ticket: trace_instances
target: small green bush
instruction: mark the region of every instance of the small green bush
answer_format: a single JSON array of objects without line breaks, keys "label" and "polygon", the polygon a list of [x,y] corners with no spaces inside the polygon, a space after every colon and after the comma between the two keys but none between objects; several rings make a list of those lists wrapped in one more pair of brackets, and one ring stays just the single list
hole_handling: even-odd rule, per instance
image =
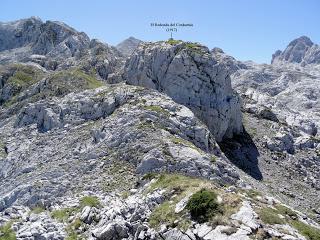
[{"label": "small green bush", "polygon": [[217,201],[217,196],[215,192],[209,190],[203,189],[199,191],[192,195],[188,202],[186,207],[190,212],[192,218],[197,221],[201,223],[201,222],[205,222],[207,221],[218,213],[220,213],[221,209]]},{"label": "small green bush", "polygon": [[16,240],[16,236],[14,232],[11,228],[12,224],[11,222],[8,223],[0,227],[0,240]]},{"label": "small green bush", "polygon": [[82,208],[86,206],[95,207],[97,208],[101,206],[99,199],[95,196],[85,196],[83,197],[82,197],[80,201],[80,205]]}]

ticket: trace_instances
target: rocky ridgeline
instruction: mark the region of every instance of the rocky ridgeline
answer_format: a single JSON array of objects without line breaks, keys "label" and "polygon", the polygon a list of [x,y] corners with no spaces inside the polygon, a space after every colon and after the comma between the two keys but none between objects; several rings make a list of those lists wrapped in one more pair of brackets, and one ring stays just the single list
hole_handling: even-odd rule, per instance
[{"label": "rocky ridgeline", "polygon": [[[253,189],[271,193],[284,202],[301,209],[318,222],[320,216],[319,203],[318,118],[314,111],[317,107],[317,84],[308,87],[312,80],[317,81],[319,75],[317,65],[260,65],[237,61],[217,48],[210,51],[201,44],[172,40],[147,44],[131,37],[117,46],[118,50],[97,40],[90,40],[87,36],[60,22],[48,21],[44,23],[37,17],[7,23],[0,23],[0,183],[0,240],[72,239],[187,239],[281,239],[318,240],[320,226],[305,214],[295,211],[274,198]],[[240,97],[232,90],[232,84],[243,99],[244,122],[241,114]],[[202,206],[201,215],[196,217],[194,210]],[[191,200],[198,197],[201,203],[194,204]]]}]

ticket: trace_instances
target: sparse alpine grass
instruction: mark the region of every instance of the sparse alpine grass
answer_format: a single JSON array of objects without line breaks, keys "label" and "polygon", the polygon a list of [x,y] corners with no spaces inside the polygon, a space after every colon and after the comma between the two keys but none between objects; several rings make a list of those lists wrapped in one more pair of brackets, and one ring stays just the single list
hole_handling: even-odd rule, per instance
[{"label": "sparse alpine grass", "polygon": [[302,222],[297,220],[294,220],[290,222],[290,226],[291,225],[295,228],[303,235],[309,240],[320,240],[320,229],[313,227]]},{"label": "sparse alpine grass", "polygon": [[98,197],[94,196],[85,196],[81,198],[80,203],[80,207],[82,208],[86,206],[99,208],[101,205],[100,201],[99,201]]},{"label": "sparse alpine grass", "polygon": [[55,210],[51,212],[51,217],[61,222],[64,222],[68,220],[68,218],[80,210],[77,208],[64,208],[62,209]]},{"label": "sparse alpine grass", "polygon": [[171,38],[169,39],[165,42],[171,45],[176,45],[183,42],[182,40],[176,40]]},{"label": "sparse alpine grass", "polygon": [[4,225],[0,227],[0,240],[16,240],[16,236],[14,231],[13,231],[11,227],[12,227],[12,222],[9,222]]}]

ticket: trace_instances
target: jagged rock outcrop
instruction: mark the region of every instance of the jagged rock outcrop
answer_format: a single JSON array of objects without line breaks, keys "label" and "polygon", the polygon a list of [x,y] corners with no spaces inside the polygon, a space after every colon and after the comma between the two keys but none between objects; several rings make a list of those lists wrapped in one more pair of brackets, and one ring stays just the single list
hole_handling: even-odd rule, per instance
[{"label": "jagged rock outcrop", "polygon": [[223,65],[218,64],[206,47],[197,44],[181,42],[169,42],[147,43],[140,45],[127,61],[124,70],[124,78],[127,83],[155,89],[172,97],[175,101],[188,107],[207,125],[212,133],[218,141],[232,136],[242,131],[242,125],[240,107],[240,100],[237,95],[233,92],[228,72]]},{"label": "jagged rock outcrop", "polygon": [[272,55],[272,59],[271,63],[274,64],[297,63],[301,64],[303,66],[309,64],[320,64],[320,46],[316,44],[313,43],[308,37],[304,36],[303,36],[296,39],[289,43],[289,44],[283,52],[279,50],[278,50]]},{"label": "jagged rock outcrop", "polygon": [[123,55],[128,56],[132,54],[133,52],[138,46],[142,41],[133,37],[129,37],[129,38],[123,41],[116,46],[116,47]]}]

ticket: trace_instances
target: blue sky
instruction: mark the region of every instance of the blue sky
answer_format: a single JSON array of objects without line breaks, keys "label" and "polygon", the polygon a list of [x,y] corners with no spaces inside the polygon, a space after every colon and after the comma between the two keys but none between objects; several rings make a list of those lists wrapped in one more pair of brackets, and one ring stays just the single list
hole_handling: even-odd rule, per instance
[{"label": "blue sky", "polygon": [[193,23],[195,27],[183,29],[174,34],[174,38],[199,42],[211,48],[216,46],[221,48],[226,52],[240,60],[253,60],[260,63],[264,62],[269,63],[273,52],[278,49],[283,49],[292,40],[302,35],[309,36],[313,42],[320,43],[320,1],[316,0],[204,0],[161,0],[157,1],[143,0],[93,0],[89,1],[79,0],[1,0],[1,7],[0,22],[9,21],[32,16],[38,16],[43,20],[57,20],[62,21],[80,31],[84,31],[92,38],[97,38],[109,44],[114,45],[130,36],[149,41],[165,40],[170,36],[165,30],[150,27],[150,22],[174,22]]}]

